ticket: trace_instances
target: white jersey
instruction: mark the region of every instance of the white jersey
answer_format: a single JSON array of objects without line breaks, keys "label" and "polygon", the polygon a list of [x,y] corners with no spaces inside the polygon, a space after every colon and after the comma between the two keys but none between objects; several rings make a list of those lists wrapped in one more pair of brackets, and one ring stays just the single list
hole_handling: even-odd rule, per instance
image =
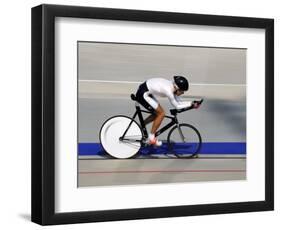
[{"label": "white jersey", "polygon": [[149,97],[149,93],[150,94],[154,96],[167,97],[172,105],[177,109],[181,109],[192,106],[192,102],[188,101],[182,102],[184,101],[180,101],[180,98],[174,94],[174,86],[173,82],[162,78],[153,78],[148,80],[147,79],[146,83],[148,90],[144,95],[145,100],[155,109],[157,108],[159,103],[153,98]]}]

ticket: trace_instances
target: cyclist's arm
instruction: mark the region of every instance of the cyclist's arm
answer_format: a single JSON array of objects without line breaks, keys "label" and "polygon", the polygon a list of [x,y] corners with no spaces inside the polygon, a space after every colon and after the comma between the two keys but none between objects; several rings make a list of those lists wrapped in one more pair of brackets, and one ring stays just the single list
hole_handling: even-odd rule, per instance
[{"label": "cyclist's arm", "polygon": [[172,94],[168,96],[170,103],[177,109],[181,109],[185,108],[190,107],[192,106],[192,102],[190,101],[180,101],[179,97],[175,96],[177,95]]},{"label": "cyclist's arm", "polygon": [[179,96],[175,95],[174,96],[175,100],[179,103],[183,102],[181,98]]}]

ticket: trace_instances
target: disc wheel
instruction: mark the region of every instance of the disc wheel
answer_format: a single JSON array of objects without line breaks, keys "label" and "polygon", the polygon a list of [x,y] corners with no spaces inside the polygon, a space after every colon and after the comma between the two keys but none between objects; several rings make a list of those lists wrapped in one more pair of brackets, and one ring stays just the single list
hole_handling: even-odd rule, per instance
[{"label": "disc wheel", "polygon": [[[124,116],[116,116],[110,118],[106,121],[104,123],[101,128],[99,138],[100,136],[100,142],[103,148],[107,154],[114,158],[121,159],[125,159],[134,157],[138,152],[141,146],[141,142],[143,135],[140,127],[137,122],[128,117]],[[125,136],[124,135],[124,140],[120,140],[130,123],[131,124]]]}]

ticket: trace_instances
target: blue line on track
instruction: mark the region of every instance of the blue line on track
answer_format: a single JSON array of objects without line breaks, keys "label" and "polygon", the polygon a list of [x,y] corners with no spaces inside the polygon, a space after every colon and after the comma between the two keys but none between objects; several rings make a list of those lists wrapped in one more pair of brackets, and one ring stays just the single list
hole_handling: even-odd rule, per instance
[{"label": "blue line on track", "polygon": [[[244,142],[204,142],[199,153],[202,154],[234,154],[245,155],[246,153],[246,143]],[[79,143],[78,146],[78,152],[79,156],[87,156],[100,155],[104,155],[104,151],[100,143]],[[141,148],[140,153],[141,155],[152,154],[163,154],[167,153],[167,144],[165,143],[160,147],[149,147]],[[184,154],[188,153],[189,149],[192,149],[193,145],[192,144],[187,146],[187,144],[181,143],[176,143],[174,147],[174,148],[178,154]]]}]

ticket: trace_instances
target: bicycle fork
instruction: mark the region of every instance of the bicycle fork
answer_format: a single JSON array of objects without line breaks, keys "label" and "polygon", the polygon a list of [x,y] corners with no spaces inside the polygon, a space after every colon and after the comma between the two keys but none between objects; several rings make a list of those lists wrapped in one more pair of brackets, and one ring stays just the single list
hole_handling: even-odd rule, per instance
[{"label": "bicycle fork", "polygon": [[185,138],[179,125],[178,123],[177,126],[177,127],[180,135],[183,142],[185,143]]},{"label": "bicycle fork", "polygon": [[178,130],[182,141],[185,143],[185,138],[180,127],[180,123],[179,125],[176,115],[175,118],[175,119],[177,127]]}]

